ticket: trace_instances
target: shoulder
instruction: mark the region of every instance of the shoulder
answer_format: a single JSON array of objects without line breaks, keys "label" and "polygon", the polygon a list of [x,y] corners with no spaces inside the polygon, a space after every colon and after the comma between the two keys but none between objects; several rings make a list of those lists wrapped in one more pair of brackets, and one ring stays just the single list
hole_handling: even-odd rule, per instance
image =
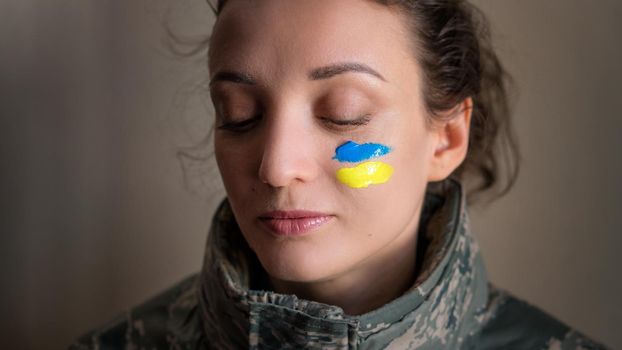
[{"label": "shoulder", "polygon": [[476,341],[477,345],[473,349],[534,349],[553,350],[580,349],[584,350],[605,349],[603,345],[599,344],[538,308],[512,295],[506,291],[490,286],[490,296],[486,312],[481,314],[482,327]]},{"label": "shoulder", "polygon": [[108,349],[143,348],[171,348],[195,348],[185,344],[196,345],[198,335],[199,321],[198,317],[197,284],[198,274],[188,277],[152,298],[141,304],[128,310],[124,313],[103,326],[92,330],[75,341],[69,348],[70,350],[87,349],[95,349],[104,350]]}]

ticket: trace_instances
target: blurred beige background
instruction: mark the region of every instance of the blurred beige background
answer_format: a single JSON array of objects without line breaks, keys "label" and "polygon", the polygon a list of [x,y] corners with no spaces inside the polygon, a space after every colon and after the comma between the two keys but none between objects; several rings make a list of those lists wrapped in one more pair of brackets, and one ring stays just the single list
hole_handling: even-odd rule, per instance
[{"label": "blurred beige background", "polygon": [[[206,74],[201,60],[178,60],[162,47],[162,20],[170,23],[179,31],[197,36],[209,30],[212,18],[203,0],[79,1],[5,0],[0,3],[0,254],[2,266],[0,301],[0,342],[5,349],[63,349],[72,339],[200,268],[206,232],[215,203],[224,195],[214,168],[189,163],[185,177],[176,154],[178,147],[198,142],[211,123],[199,87]],[[471,210],[492,281],[612,347],[622,349],[622,276],[620,272],[622,240],[622,100],[620,93],[622,50],[622,1],[555,0],[541,1],[478,0],[490,17],[497,48],[521,90],[516,107],[516,125],[524,157],[522,172],[515,188],[508,196],[484,210]]]}]

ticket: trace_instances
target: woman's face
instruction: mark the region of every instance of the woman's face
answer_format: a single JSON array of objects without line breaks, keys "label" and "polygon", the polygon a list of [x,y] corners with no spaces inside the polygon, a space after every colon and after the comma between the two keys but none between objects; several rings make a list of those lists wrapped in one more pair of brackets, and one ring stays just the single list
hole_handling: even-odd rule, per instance
[{"label": "woman's face", "polygon": [[[229,0],[215,24],[209,50],[210,91],[216,114],[215,154],[229,200],[244,237],[270,275],[281,280],[301,282],[325,281],[362,268],[368,262],[386,256],[415,235],[424,191],[430,178],[430,164],[438,139],[425,125],[425,110],[421,96],[421,73],[416,63],[408,29],[397,13],[372,1],[350,0],[317,1],[287,0],[253,1]],[[393,170],[377,183],[358,188],[339,180],[336,174],[339,169],[366,165],[368,161],[379,162]],[[361,158],[352,162],[341,162],[335,149],[349,141],[359,144],[372,143],[389,152],[373,159]],[[269,211],[305,210],[323,213],[326,217],[303,220],[285,219]],[[295,231],[302,224],[314,228],[300,235],[277,235],[274,226]]]}]

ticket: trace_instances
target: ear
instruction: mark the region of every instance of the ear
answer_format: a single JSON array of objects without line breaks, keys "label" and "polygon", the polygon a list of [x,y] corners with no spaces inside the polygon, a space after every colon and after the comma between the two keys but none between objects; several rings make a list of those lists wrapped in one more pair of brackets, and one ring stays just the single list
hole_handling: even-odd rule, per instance
[{"label": "ear", "polygon": [[468,149],[470,124],[473,106],[472,98],[468,97],[449,111],[445,112],[434,122],[434,126],[432,130],[434,143],[429,165],[428,182],[440,181],[448,177],[465,159]]}]

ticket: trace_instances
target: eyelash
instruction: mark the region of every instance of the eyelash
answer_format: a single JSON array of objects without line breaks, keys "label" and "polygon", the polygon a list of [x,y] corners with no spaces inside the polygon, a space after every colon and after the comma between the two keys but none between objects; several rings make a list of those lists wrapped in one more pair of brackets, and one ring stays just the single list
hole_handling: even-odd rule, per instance
[{"label": "eyelash", "polygon": [[[362,126],[368,124],[371,119],[371,114],[365,114],[355,119],[347,120],[339,119],[335,119],[331,117],[322,116],[318,118],[326,123],[332,124],[337,127],[352,126]],[[252,125],[260,119],[261,115],[258,115],[251,118],[246,119],[240,122],[234,122],[224,123],[217,127],[219,128],[217,129],[229,131],[237,133],[242,133],[247,131],[251,129]]]},{"label": "eyelash", "polygon": [[366,114],[361,116],[360,116],[355,119],[343,120],[345,119],[334,119],[330,117],[320,117],[320,119],[328,123],[330,123],[339,126],[362,126],[368,124],[371,119],[371,115],[370,114]]},{"label": "eyelash", "polygon": [[259,115],[251,118],[246,119],[240,122],[230,122],[224,123],[219,126],[218,125],[218,129],[223,130],[239,133],[249,130],[250,130],[250,126],[256,122],[259,118],[260,117]]}]

